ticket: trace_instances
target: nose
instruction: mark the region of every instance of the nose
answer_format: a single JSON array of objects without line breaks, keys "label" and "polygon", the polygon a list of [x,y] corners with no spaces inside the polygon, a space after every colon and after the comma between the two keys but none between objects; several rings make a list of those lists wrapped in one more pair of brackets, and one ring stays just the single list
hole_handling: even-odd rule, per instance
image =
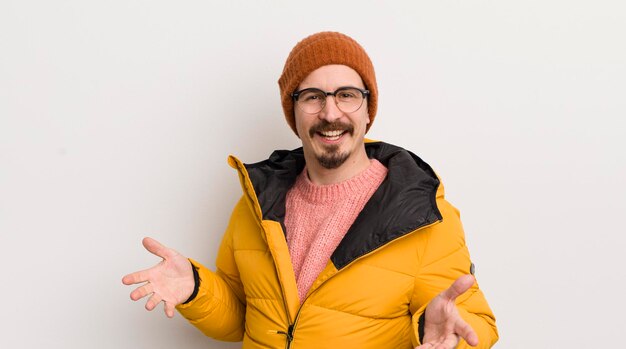
[{"label": "nose", "polygon": [[326,96],[326,102],[323,108],[320,112],[318,117],[327,121],[332,122],[342,117],[343,113],[338,107],[335,100],[335,96]]}]

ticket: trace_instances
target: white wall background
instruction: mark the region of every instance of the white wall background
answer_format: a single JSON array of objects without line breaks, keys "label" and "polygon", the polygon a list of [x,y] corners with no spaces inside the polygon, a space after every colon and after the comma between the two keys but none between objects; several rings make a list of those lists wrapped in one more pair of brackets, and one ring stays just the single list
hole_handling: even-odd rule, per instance
[{"label": "white wall background", "polygon": [[227,154],[236,154],[247,163],[261,160],[275,148],[296,148],[299,142],[283,121],[276,82],[289,51],[303,37],[322,30],[337,30],[351,35],[367,49],[377,70],[380,93],[379,114],[369,136],[407,147],[426,159],[443,177],[449,199],[460,208],[479,281],[496,313],[501,336],[498,348],[547,348],[618,347],[623,341],[624,246],[626,111],[626,6],[620,1],[285,1],[49,1],[3,0],[0,4],[0,293],[1,305],[0,348],[238,348],[239,344],[223,344],[204,337],[178,315],[169,321],[160,309],[150,314],[127,297],[132,288],[120,284],[122,275],[154,264],[158,260],[143,250],[140,239],[148,234],[211,267],[229,214],[240,192],[235,172],[226,165]]}]

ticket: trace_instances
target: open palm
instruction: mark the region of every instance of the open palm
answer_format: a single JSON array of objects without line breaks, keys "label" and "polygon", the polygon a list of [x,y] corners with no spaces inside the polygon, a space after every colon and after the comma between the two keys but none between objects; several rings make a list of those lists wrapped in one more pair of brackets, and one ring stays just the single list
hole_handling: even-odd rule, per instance
[{"label": "open palm", "polygon": [[193,292],[195,285],[192,268],[191,264],[188,259],[174,250],[167,247],[155,240],[147,237],[142,242],[144,247],[153,254],[162,258],[161,262],[151,268],[129,274],[123,277],[122,282],[126,285],[145,283],[131,292],[130,296],[132,300],[136,301],[146,296],[151,295],[146,304],[146,309],[151,311],[162,301],[164,302],[165,312],[168,317],[174,317],[175,306],[182,303],[188,299]]}]

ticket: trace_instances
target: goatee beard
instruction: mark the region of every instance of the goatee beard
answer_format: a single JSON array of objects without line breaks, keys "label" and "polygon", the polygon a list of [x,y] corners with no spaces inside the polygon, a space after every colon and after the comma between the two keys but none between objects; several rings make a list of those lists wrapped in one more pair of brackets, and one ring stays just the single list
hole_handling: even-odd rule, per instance
[{"label": "goatee beard", "polygon": [[348,158],[350,154],[346,152],[347,153],[339,153],[339,146],[335,145],[325,146],[325,153],[316,156],[317,160],[321,166],[327,169],[335,169],[341,166]]},{"label": "goatee beard", "polygon": [[[335,169],[339,167],[347,160],[350,155],[350,152],[340,153],[338,145],[326,145],[324,148],[324,153],[316,155],[317,160],[321,166],[327,169]],[[351,135],[354,133],[354,127],[350,124],[339,122],[335,122],[331,123],[325,120],[322,120],[314,126],[308,131],[312,139],[317,133],[340,130]]]}]

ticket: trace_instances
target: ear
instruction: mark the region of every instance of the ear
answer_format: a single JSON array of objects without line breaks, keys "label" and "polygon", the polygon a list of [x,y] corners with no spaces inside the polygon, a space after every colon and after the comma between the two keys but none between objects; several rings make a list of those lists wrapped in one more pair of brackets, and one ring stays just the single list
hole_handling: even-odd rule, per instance
[{"label": "ear", "polygon": [[292,126],[291,124],[289,125],[292,130],[299,140],[300,139],[301,139],[300,135],[298,133],[297,124],[297,120],[295,115],[295,111],[294,110],[293,117],[293,127],[290,126]]},{"label": "ear", "polygon": [[298,139],[301,139],[300,135],[298,133],[297,128],[294,130],[293,128],[292,130]]}]

